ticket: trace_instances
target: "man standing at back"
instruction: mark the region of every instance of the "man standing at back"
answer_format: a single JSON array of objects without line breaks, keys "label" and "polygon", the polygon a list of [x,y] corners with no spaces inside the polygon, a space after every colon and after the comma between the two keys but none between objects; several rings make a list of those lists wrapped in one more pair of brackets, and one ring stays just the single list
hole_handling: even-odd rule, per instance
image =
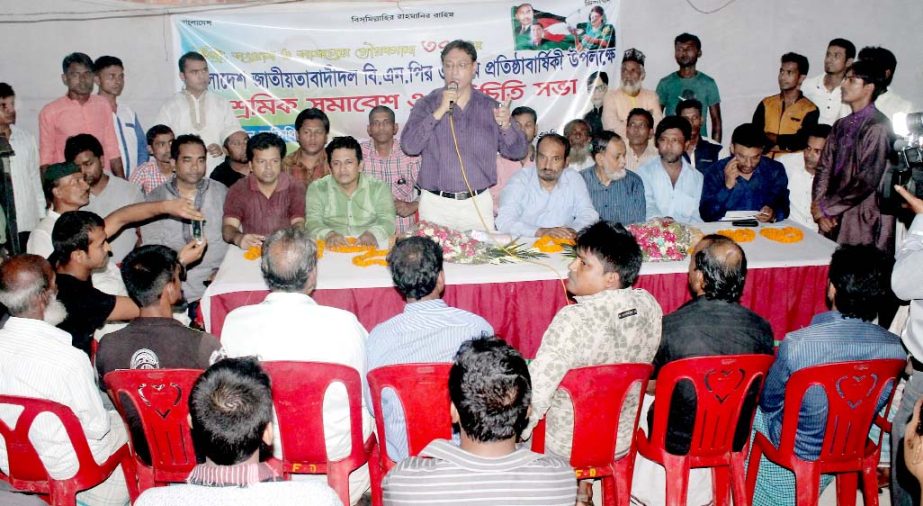
[{"label": "man standing at back", "polygon": [[621,83],[618,88],[610,88],[603,100],[602,124],[604,129],[615,133],[625,139],[629,112],[636,108],[640,108],[646,110],[653,115],[652,130],[664,115],[658,96],[654,91],[643,88],[643,82],[646,76],[645,67],[645,55],[639,50],[632,48],[625,51],[622,59],[620,79]]},{"label": "man standing at back", "polygon": [[[676,107],[680,101],[695,98],[708,108],[711,121],[711,138],[720,143],[722,138],[722,123],[720,105],[720,94],[714,79],[704,73],[697,70],[696,65],[702,54],[700,39],[696,36],[688,33],[682,33],[675,38],[674,45],[676,62],[679,66],[679,70],[661,79],[656,89],[660,102],[664,109],[664,116],[676,115]],[[707,136],[707,122],[703,122],[701,128],[701,136]]]},{"label": "man standing at back", "polygon": [[125,174],[112,119],[112,108],[102,96],[92,95],[94,82],[93,63],[89,56],[83,53],[73,53],[64,58],[62,65],[63,73],[61,77],[68,91],[66,95],[44,106],[39,115],[39,133],[40,163],[43,172],[50,164],[64,161],[64,146],[67,139],[75,134],[90,133],[102,143],[104,153],[103,164],[109,167],[112,174],[124,178]]},{"label": "man standing at back", "polygon": [[[493,200],[488,189],[496,183],[496,156],[497,152],[509,159],[520,160],[528,153],[528,144],[518,125],[511,121],[509,104],[500,104],[471,86],[477,70],[477,52],[472,42],[455,40],[445,46],[441,54],[446,86],[435,90],[415,103],[401,136],[401,147],[409,156],[421,155],[418,185],[421,189],[419,219],[461,230],[486,229],[493,231]],[[456,153],[456,140],[459,148]]]},{"label": "man standing at back", "polygon": [[802,55],[790,52],[782,55],[778,78],[780,93],[764,98],[757,107],[753,117],[753,124],[765,133],[766,142],[765,153],[774,159],[778,154],[801,151],[805,148],[807,141],[807,132],[818,123],[819,112],[816,105],[803,95],[800,88],[809,68],[808,59]]},{"label": "man standing at back", "polygon": [[45,214],[46,204],[42,194],[41,178],[39,168],[38,147],[35,138],[31,133],[16,126],[15,94],[11,86],[6,83],[0,83],[0,137],[5,137],[15,153],[10,157],[10,175],[13,187],[13,197],[21,249],[25,249],[29,233],[36,228]]},{"label": "man standing at back", "polygon": [[819,111],[818,123],[832,125],[837,120],[846,116],[850,113],[850,107],[841,99],[841,88],[847,69],[852,63],[856,55],[856,49],[853,43],[843,38],[835,38],[829,42],[824,59],[824,73],[807,79],[802,84],[802,90],[805,96],[815,104]]},{"label": "man standing at back", "polygon": [[[315,289],[317,277],[317,247],[302,226],[293,226],[276,230],[265,239],[262,249],[261,273],[271,292],[262,303],[238,308],[227,315],[222,334],[222,344],[228,357],[258,356],[261,361],[284,360],[326,362],[345,365],[356,370],[361,378],[363,394],[367,393],[366,372],[366,331],[353,314],[340,309],[319,305],[308,295]],[[333,385],[325,399],[324,424],[327,450],[330,461],[342,458],[349,454],[351,432],[348,400],[341,385]],[[354,503],[369,487],[368,468],[364,467],[350,474],[350,495]],[[363,441],[372,432],[372,419],[363,399]],[[277,436],[277,456],[281,456],[279,441]]]},{"label": "man standing at back", "polygon": [[127,105],[117,101],[123,91],[125,83],[125,75],[123,63],[119,58],[112,56],[100,56],[94,63],[95,82],[98,87],[98,94],[108,102],[112,110],[113,124],[123,165],[125,178],[128,179],[135,168],[149,159],[145,131],[140,124],[136,113]]},{"label": "man standing at back", "polygon": [[[388,266],[395,287],[406,301],[404,312],[376,326],[368,336],[368,369],[371,371],[379,367],[398,364],[432,362],[450,362],[463,342],[475,337],[493,335],[493,329],[487,321],[474,314],[448,306],[442,298],[445,282],[442,248],[431,239],[424,237],[411,237],[398,241],[388,255]],[[407,444],[403,410],[395,397],[387,391],[381,395],[388,439],[388,456],[397,463],[407,457]]]},{"label": "man standing at back", "polygon": [[396,136],[398,129],[393,110],[383,105],[379,105],[370,110],[367,131],[370,139],[361,143],[365,174],[371,177],[382,181],[390,187],[396,212],[395,226],[396,233],[401,234],[407,231],[414,225],[416,212],[419,204],[418,195],[415,188],[419,169],[419,158],[407,156],[401,149],[399,141]]},{"label": "man standing at back", "polygon": [[205,58],[198,52],[191,51],[184,54],[179,60],[179,76],[186,87],[163,104],[153,124],[162,124],[170,127],[176,136],[187,134],[196,134],[205,142],[209,156],[207,166],[209,172],[221,162],[224,155],[221,145],[224,140],[221,135],[241,129],[240,123],[227,101],[208,90],[210,80],[208,64]]}]

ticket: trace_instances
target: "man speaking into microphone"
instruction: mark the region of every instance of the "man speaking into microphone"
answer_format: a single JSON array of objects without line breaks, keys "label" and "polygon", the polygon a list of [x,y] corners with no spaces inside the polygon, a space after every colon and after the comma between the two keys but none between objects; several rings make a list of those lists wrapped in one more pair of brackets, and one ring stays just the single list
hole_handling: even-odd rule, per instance
[{"label": "man speaking into microphone", "polygon": [[472,87],[472,81],[477,69],[477,54],[474,45],[469,41],[455,40],[446,45],[441,53],[445,85],[417,101],[402,132],[401,147],[409,156],[421,155],[421,165],[417,180],[420,191],[419,218],[459,230],[483,230],[485,226],[493,232],[493,200],[488,189],[496,183],[496,153],[513,160],[524,159],[529,149],[524,133],[511,120],[509,103],[501,104]]}]

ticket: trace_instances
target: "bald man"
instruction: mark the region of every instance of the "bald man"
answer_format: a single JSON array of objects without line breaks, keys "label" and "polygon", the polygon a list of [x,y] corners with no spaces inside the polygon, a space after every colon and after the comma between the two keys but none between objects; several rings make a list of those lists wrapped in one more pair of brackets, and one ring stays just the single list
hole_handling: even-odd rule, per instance
[{"label": "bald man", "polygon": [[[115,411],[105,411],[95,379],[95,373],[86,354],[71,345],[71,335],[55,327],[67,314],[57,297],[56,275],[48,261],[37,255],[24,254],[13,257],[0,265],[0,302],[8,308],[10,317],[0,331],[0,394],[34,397],[61,403],[71,409],[79,420],[95,460],[102,462],[128,441],[121,418]],[[36,421],[30,433],[30,438],[50,475],[59,480],[73,476],[78,468],[77,458],[66,434],[44,421]],[[104,483],[77,495],[77,501],[86,504],[127,504],[129,498],[123,473],[117,469]],[[5,444],[0,439],[0,469],[8,474],[9,466]],[[4,419],[19,412],[14,406],[2,406],[0,414]]]}]

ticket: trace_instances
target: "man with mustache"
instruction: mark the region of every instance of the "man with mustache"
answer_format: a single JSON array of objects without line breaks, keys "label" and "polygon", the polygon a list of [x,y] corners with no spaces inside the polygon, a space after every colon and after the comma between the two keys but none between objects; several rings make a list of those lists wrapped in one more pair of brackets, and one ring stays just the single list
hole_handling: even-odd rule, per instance
[{"label": "man with mustache", "polygon": [[629,113],[636,108],[641,108],[650,112],[653,116],[654,124],[651,128],[655,128],[663,116],[662,109],[657,95],[654,91],[643,88],[643,82],[646,75],[644,66],[646,57],[642,52],[634,48],[630,48],[624,52],[621,67],[621,85],[617,88],[610,88],[603,99],[602,113],[602,122],[604,130],[615,132],[622,138],[626,138],[626,129]]}]

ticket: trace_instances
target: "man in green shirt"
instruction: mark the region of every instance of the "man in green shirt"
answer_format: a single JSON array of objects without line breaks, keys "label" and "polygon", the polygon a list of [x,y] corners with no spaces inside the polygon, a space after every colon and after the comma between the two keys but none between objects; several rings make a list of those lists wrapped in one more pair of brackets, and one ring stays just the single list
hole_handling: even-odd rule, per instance
[{"label": "man in green shirt", "polygon": [[347,245],[347,237],[355,237],[358,245],[386,247],[390,238],[395,232],[395,208],[390,189],[387,184],[363,174],[362,152],[359,143],[352,137],[335,137],[326,147],[326,153],[332,173],[316,181],[309,186],[306,198],[306,228],[315,240],[324,239],[328,248]]}]

